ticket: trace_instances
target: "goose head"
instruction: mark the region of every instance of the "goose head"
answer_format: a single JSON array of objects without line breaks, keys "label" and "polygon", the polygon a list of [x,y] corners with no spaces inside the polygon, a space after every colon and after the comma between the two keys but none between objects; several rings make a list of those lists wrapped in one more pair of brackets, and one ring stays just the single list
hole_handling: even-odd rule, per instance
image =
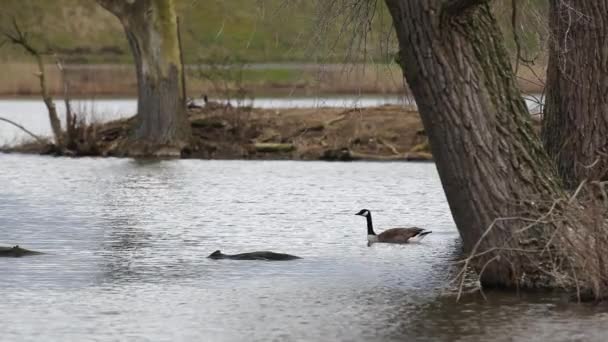
[{"label": "goose head", "polygon": [[216,251],[209,255],[208,258],[215,259],[219,259],[223,258],[224,255],[222,254],[220,250],[216,250]]},{"label": "goose head", "polygon": [[358,213],[354,214],[357,215],[365,217],[369,217],[370,215],[370,211],[367,209],[361,209]]}]

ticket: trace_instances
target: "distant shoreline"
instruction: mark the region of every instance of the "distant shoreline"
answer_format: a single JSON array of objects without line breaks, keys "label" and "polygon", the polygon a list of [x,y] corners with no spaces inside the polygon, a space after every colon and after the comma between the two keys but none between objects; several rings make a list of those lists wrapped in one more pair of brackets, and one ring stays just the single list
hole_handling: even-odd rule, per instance
[{"label": "distant shoreline", "polygon": [[[401,71],[396,64],[322,64],[300,63],[258,63],[253,64],[222,66],[205,66],[201,69],[193,65],[187,66],[187,94],[195,98],[205,94],[215,98],[233,97],[237,92],[250,97],[277,96],[308,96],[356,94],[388,95],[409,93],[402,79]],[[79,64],[65,66],[67,79],[70,86],[70,97],[136,97],[136,81],[134,67],[129,64]],[[0,96],[13,98],[38,96],[40,92],[38,80],[34,75],[38,72],[36,65],[31,63],[10,63],[5,63],[6,74],[0,79]],[[544,67],[540,66],[533,70],[521,69],[518,76],[518,82],[522,91],[526,93],[542,93],[544,86]],[[54,96],[63,96],[64,90],[61,75],[54,64],[46,65],[47,80],[50,93]]]},{"label": "distant shoreline", "polygon": [[[188,112],[193,134],[193,140],[187,151],[181,153],[182,158],[206,159],[300,160],[352,161],[357,160],[392,161],[409,161],[432,160],[424,130],[417,111],[411,108],[387,105],[378,107],[345,109],[341,108],[306,108],[270,109],[218,107],[212,108],[193,108]],[[94,123],[84,130],[91,133],[82,142],[83,149],[71,151],[66,156],[136,157],[139,153],[130,138],[135,122],[132,117],[104,123]],[[62,154],[49,144],[31,141],[15,146],[1,148],[0,152],[35,154]]]}]

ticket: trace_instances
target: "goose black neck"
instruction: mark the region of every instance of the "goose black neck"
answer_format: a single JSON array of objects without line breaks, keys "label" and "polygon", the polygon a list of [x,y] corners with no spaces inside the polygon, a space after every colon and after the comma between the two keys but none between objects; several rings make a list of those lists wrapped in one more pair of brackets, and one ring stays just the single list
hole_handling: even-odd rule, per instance
[{"label": "goose black neck", "polygon": [[367,227],[368,235],[376,235],[373,229],[373,227],[371,213],[367,213],[369,214],[366,217],[367,223]]}]

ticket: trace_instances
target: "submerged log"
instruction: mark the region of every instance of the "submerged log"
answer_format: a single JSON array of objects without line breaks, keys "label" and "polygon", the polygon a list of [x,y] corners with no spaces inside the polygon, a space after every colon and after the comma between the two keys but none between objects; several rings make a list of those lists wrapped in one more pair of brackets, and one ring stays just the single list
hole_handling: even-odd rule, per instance
[{"label": "submerged log", "polygon": [[358,152],[345,148],[340,149],[329,149],[324,151],[320,158],[321,160],[330,161],[432,161],[433,157],[430,153],[420,152],[410,152],[403,154],[385,155],[381,155]]},{"label": "submerged log", "polygon": [[36,255],[45,254],[43,253],[25,249],[20,247],[17,245],[13,247],[0,247],[0,257],[18,257],[30,255]]}]

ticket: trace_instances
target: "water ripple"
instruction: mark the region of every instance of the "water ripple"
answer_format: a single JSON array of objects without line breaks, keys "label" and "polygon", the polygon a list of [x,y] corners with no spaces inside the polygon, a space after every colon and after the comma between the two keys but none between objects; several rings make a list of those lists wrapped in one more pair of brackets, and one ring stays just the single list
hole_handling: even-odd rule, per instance
[{"label": "water ripple", "polygon": [[[163,341],[186,340],[229,341],[336,340],[350,341],[499,339],[538,340],[600,339],[607,316],[597,308],[585,308],[573,313],[571,307],[544,299],[526,304],[510,296],[498,295],[493,303],[476,302],[457,304],[442,295],[451,262],[458,248],[458,238],[433,164],[209,161],[192,160],[145,162],[117,159],[70,159],[32,156],[0,155],[0,244],[19,244],[49,253],[28,258],[0,259],[0,286],[3,296],[0,306],[0,339],[26,341],[43,340],[146,340]],[[424,243],[401,246],[382,245],[366,246],[364,220],[352,214],[362,208],[372,209],[378,230],[395,225],[417,225],[434,230]],[[251,261],[211,260],[205,257],[217,248],[227,253],[257,250],[273,250],[303,256],[301,260],[276,263]]]}]

